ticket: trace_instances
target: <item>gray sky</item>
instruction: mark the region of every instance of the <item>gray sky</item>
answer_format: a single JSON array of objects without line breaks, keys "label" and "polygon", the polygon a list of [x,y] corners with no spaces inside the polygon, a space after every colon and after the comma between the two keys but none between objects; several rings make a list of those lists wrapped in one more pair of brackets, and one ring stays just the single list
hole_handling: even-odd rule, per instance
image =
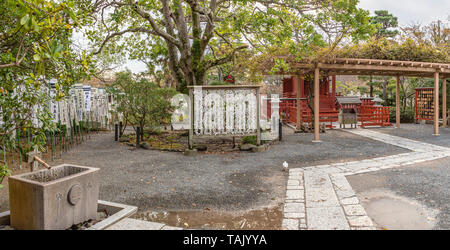
[{"label": "gray sky", "polygon": [[[406,25],[412,23],[416,23],[427,24],[438,19],[444,20],[448,20],[450,13],[450,0],[360,0],[359,7],[368,10],[373,14],[375,10],[387,10],[395,16],[398,17],[399,25]],[[137,61],[130,61],[122,68],[128,68],[134,72],[140,72],[145,70],[145,64]]]},{"label": "gray sky", "polygon": [[450,0],[361,0],[358,6],[364,9],[370,10],[372,15],[375,10],[387,10],[395,16],[398,17],[399,23],[400,25],[404,25],[412,23],[416,23],[427,24],[438,19],[445,20],[450,16]]}]

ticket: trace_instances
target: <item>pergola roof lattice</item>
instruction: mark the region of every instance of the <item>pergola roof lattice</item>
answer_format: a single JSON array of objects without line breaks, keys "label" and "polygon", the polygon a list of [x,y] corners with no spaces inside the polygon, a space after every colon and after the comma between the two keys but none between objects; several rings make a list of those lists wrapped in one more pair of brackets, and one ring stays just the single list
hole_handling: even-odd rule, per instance
[{"label": "pergola roof lattice", "polygon": [[432,78],[437,71],[443,78],[448,78],[450,75],[450,63],[438,63],[422,62],[404,61],[390,60],[368,59],[340,58],[335,59],[323,60],[316,63],[290,63],[290,72],[278,72],[281,74],[299,74],[313,73],[315,68],[320,68],[321,72],[330,75],[370,75],[393,76],[427,77]]}]

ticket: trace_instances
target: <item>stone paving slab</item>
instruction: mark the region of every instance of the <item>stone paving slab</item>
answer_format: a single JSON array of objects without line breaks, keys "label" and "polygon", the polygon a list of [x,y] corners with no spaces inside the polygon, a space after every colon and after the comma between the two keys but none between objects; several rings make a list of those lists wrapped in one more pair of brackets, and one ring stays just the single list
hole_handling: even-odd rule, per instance
[{"label": "stone paving slab", "polygon": [[126,218],[122,220],[107,228],[106,230],[179,230],[183,228],[181,228],[171,227],[161,223],[152,222],[141,220],[130,218]]},{"label": "stone paving slab", "polygon": [[402,166],[408,166],[420,162],[429,161],[450,156],[450,148],[435,145],[364,129],[348,130],[348,132],[411,150],[412,152],[357,161],[334,163],[327,165],[320,165],[301,168],[290,169],[284,209],[282,228],[290,230],[306,229],[311,230],[376,230],[372,221],[360,203],[354,191],[347,180],[346,176]]},{"label": "stone paving slab", "polygon": [[331,185],[327,185],[320,188],[307,188],[306,190],[306,194],[305,198],[306,202],[306,207],[308,208],[325,207],[330,207],[339,206],[339,203],[335,193],[332,186]]},{"label": "stone paving slab", "polygon": [[348,222],[341,207],[337,206],[338,207],[323,207],[307,208],[307,215],[308,213],[307,223],[308,229],[313,230],[346,230],[351,229]]}]

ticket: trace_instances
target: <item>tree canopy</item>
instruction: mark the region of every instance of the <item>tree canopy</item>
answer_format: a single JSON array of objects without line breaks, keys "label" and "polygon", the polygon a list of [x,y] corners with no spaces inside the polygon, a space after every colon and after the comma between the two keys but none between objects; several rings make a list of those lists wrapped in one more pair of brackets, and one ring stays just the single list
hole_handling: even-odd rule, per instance
[{"label": "tree canopy", "polygon": [[253,53],[261,53],[269,47],[280,46],[287,48],[292,53],[299,55],[311,53],[314,47],[335,46],[345,39],[356,41],[366,37],[373,29],[367,11],[357,8],[358,0],[324,0],[320,1],[272,0],[163,0],[159,1],[147,0],[133,1],[98,0],[85,2],[81,7],[92,14],[91,29],[86,33],[96,47],[96,53],[113,53],[126,50],[128,55],[135,58],[168,58],[160,60],[167,68],[179,91],[186,91],[186,85],[205,85],[207,71],[234,60],[237,52],[247,49],[254,50]]},{"label": "tree canopy", "polygon": [[[73,28],[79,24],[78,14],[74,10],[74,1],[70,0],[63,1],[49,0],[5,0],[0,2],[0,97],[0,107],[3,123],[4,121],[3,132],[0,139],[11,136],[10,132],[18,127],[33,127],[30,118],[34,106],[38,105],[47,104],[49,98],[41,88],[49,86],[49,79],[57,79],[56,88],[59,98],[64,96],[64,92],[71,84],[88,75],[90,68],[90,62],[89,57],[82,53],[76,53],[71,46],[71,36]],[[37,118],[44,119],[49,117],[43,113]]]},{"label": "tree canopy", "polygon": [[[22,145],[18,152],[25,154],[32,147],[41,149],[46,142],[45,132],[57,129],[49,110],[50,101],[54,98],[49,94],[51,78],[56,80],[56,99],[62,98],[72,84],[89,75],[92,69],[90,57],[81,51],[76,51],[71,40],[73,29],[83,21],[83,16],[75,8],[75,0],[1,0],[0,5],[0,117],[2,126],[0,128],[0,140],[4,154],[7,148],[16,150],[16,139],[25,129],[32,137],[26,148]],[[0,166],[0,183],[9,172],[5,161]]]},{"label": "tree canopy", "polygon": [[396,36],[398,33],[398,29],[394,29],[398,27],[398,19],[387,11],[388,10],[376,10],[375,12],[375,16],[372,16],[370,20],[373,24],[377,25],[376,37],[385,37],[387,38]]},{"label": "tree canopy", "polygon": [[133,75],[130,71],[126,71],[117,73],[115,82],[107,88],[108,92],[114,95],[116,104],[115,108],[115,112],[122,113],[126,128],[127,125],[138,126],[142,129],[146,128],[153,130],[162,123],[170,121],[171,112],[173,109],[170,102],[170,98],[176,94],[175,90],[171,88],[160,88],[157,84],[142,76]]}]

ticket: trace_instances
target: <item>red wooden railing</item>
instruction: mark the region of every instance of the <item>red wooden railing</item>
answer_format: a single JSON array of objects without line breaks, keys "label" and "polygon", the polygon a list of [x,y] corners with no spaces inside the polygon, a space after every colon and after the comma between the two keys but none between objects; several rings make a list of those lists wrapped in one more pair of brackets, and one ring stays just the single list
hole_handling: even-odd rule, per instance
[{"label": "red wooden railing", "polygon": [[361,127],[370,126],[391,126],[390,119],[390,107],[376,106],[371,106],[361,105],[360,110],[361,110],[358,114],[358,119],[361,123]]},{"label": "red wooden railing", "polygon": [[[320,96],[320,111],[319,115],[321,123],[330,123],[325,126],[332,128],[332,122],[338,122],[338,111],[335,107],[334,103],[331,98],[327,96],[328,97]],[[296,99],[290,98],[282,98],[280,105],[280,112],[281,116],[285,122],[293,124],[297,124],[297,103]],[[311,123],[311,111],[307,104],[307,101],[303,99],[301,102],[301,106],[302,114],[301,112],[302,121],[307,123]]]}]

